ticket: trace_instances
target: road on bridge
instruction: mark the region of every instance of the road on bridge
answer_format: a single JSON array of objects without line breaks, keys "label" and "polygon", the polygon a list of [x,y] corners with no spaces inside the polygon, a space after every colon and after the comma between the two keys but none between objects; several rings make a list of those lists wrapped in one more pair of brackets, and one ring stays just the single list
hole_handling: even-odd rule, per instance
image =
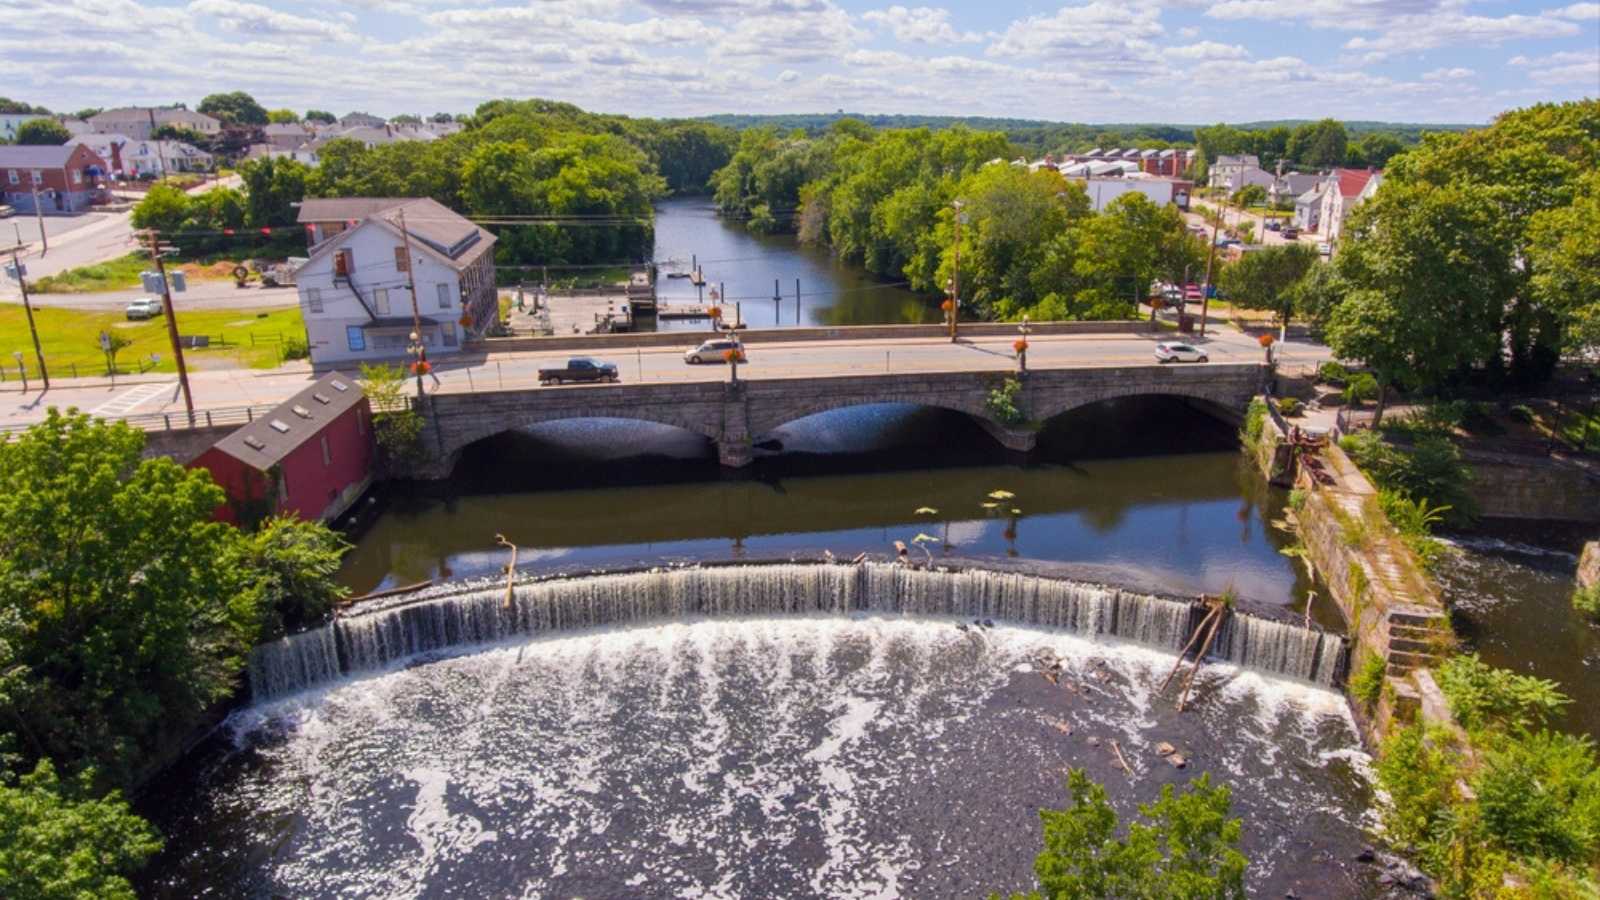
[{"label": "road on bridge", "polygon": [[[889,339],[747,344],[750,361],[739,366],[739,378],[750,379],[1007,370],[1016,369],[1012,337],[983,337],[952,344],[943,339]],[[536,386],[538,369],[574,356],[593,355],[618,365],[623,383],[665,383],[727,380],[730,376],[727,365],[690,366],[683,362],[683,351],[707,335],[686,334],[683,347],[615,348],[597,337],[595,348],[548,353],[513,352],[484,355],[466,354],[440,361],[437,384],[430,378],[423,379],[426,392],[465,392]],[[174,375],[118,379],[115,385],[94,379],[60,380],[42,397],[36,381],[25,394],[14,379],[0,385],[0,429],[14,429],[42,419],[48,406],[75,407],[111,417],[183,412]],[[1154,364],[1153,346],[1169,334],[1125,334],[1031,336],[1028,363],[1033,369]],[[270,371],[238,370],[192,372],[191,380],[197,411],[276,405],[313,380],[309,367],[301,364]],[[1199,342],[1214,363],[1254,363],[1263,360],[1263,351],[1253,338],[1223,327]],[[1290,371],[1317,364],[1328,357],[1326,347],[1291,341],[1282,348],[1281,363]]]}]

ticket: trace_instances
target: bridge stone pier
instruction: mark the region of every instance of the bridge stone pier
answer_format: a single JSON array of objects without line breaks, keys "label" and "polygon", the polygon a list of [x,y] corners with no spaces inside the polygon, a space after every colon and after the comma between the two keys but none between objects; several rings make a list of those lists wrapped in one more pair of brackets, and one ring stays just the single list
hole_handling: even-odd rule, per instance
[{"label": "bridge stone pier", "polygon": [[830,410],[874,404],[903,403],[950,409],[970,415],[1007,450],[1032,451],[1040,425],[1050,418],[1099,401],[1133,396],[1174,396],[1203,402],[1220,414],[1240,417],[1250,398],[1261,391],[1269,371],[1261,364],[1209,364],[1192,366],[1143,366],[1036,369],[1021,377],[1021,409],[1027,420],[1023,425],[997,421],[987,402],[990,391],[1016,375],[1013,371],[961,372],[832,376],[666,384],[574,386],[429,395],[421,407],[426,423],[422,438],[428,456],[408,474],[423,479],[447,478],[465,446],[506,431],[551,421],[588,418],[632,419],[677,426],[713,440],[724,467],[739,468],[752,462],[754,445],[788,422]]}]

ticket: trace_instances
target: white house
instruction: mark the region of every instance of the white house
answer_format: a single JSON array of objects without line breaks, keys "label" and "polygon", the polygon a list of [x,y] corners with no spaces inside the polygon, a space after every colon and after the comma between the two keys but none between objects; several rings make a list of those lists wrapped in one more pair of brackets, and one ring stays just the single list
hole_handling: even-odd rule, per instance
[{"label": "white house", "polygon": [[120,161],[124,174],[135,177],[145,175],[159,176],[176,172],[210,172],[213,167],[213,155],[181,141],[130,140],[120,147]]},{"label": "white house", "polygon": [[1320,214],[1320,226],[1328,242],[1335,242],[1341,233],[1345,219],[1353,208],[1372,196],[1382,181],[1382,173],[1371,169],[1340,168],[1332,170],[1324,183],[1325,187]]},{"label": "white house", "polygon": [[293,149],[282,149],[268,143],[253,144],[248,147],[245,155],[245,159],[257,159],[268,158],[293,160],[315,168],[320,162],[320,157],[317,151],[313,149],[311,143],[307,142]]},{"label": "white house", "polygon": [[221,122],[214,117],[182,108],[127,107],[104,111],[89,118],[88,122],[95,132],[124,134],[136,140],[148,140],[155,129],[164,125],[170,125],[194,131],[204,136],[213,136],[221,131]]},{"label": "white house", "polygon": [[[308,199],[301,204],[299,218],[315,241],[295,277],[313,365],[384,359],[404,360],[414,327],[431,358],[458,351],[463,341],[478,338],[499,317],[493,258],[494,236],[431,199]],[[408,233],[411,253],[405,252]]]},{"label": "white house", "polygon": [[1140,193],[1157,205],[1175,204],[1180,210],[1188,211],[1193,183],[1185,180],[1142,176],[1128,177],[1095,177],[1073,178],[1084,186],[1094,211],[1102,211],[1116,198],[1129,193]]},{"label": "white house", "polygon": [[1294,225],[1302,231],[1309,232],[1317,232],[1321,219],[1321,211],[1327,187],[1326,183],[1318,183],[1298,196],[1295,201]]},{"label": "white house", "polygon": [[1260,171],[1259,158],[1251,153],[1246,155],[1220,155],[1208,167],[1208,188],[1226,187],[1231,192],[1244,185],[1236,183],[1240,173],[1247,169]]},{"label": "white house", "polygon": [[18,113],[0,113],[0,138],[7,142],[14,142],[17,136],[17,132],[21,125],[29,120],[50,118],[42,114]]}]

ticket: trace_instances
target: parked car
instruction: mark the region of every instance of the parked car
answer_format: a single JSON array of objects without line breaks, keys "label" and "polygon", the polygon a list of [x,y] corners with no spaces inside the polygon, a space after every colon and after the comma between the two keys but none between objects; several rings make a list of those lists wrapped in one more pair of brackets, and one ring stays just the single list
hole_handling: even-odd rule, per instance
[{"label": "parked car", "polygon": [[125,308],[126,318],[130,320],[141,320],[161,316],[163,312],[163,303],[160,299],[152,298],[143,298],[130,302]]},{"label": "parked car", "polygon": [[15,215],[16,211],[14,207],[6,204],[0,204],[0,218],[6,218]]},{"label": "parked car", "polygon": [[1327,242],[1323,242],[1318,244],[1317,248],[1320,255],[1327,257],[1331,256],[1332,248],[1331,244]]},{"label": "parked car", "polygon": [[1281,236],[1287,240],[1297,240],[1299,236],[1299,229],[1294,226],[1286,226],[1281,231]]},{"label": "parked car", "polygon": [[744,349],[739,342],[729,339],[713,339],[706,341],[685,353],[684,359],[687,364],[722,363],[727,361],[727,353],[731,351],[737,354],[738,361],[743,362],[747,361]]},{"label": "parked car", "polygon": [[1191,283],[1184,287],[1183,295],[1186,300],[1199,300],[1203,299],[1203,293],[1202,289],[1199,285]]},{"label": "parked car", "polygon": [[1275,219],[1267,221],[1264,226],[1265,230],[1276,231],[1280,231],[1283,227],[1280,221]]},{"label": "parked car", "polygon": [[1154,354],[1159,363],[1164,364],[1174,362],[1208,362],[1208,357],[1205,352],[1188,344],[1177,342],[1163,342],[1157,344]]},{"label": "parked car", "polygon": [[590,357],[569,358],[564,368],[542,368],[537,372],[540,384],[561,384],[569,382],[618,382],[620,378],[616,365],[598,360]]}]

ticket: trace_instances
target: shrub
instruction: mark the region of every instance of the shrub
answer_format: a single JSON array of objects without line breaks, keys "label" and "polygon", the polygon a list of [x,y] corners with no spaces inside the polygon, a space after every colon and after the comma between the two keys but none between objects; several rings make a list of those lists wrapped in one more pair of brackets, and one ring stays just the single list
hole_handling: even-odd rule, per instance
[{"label": "shrub", "polygon": [[1351,695],[1364,707],[1370,710],[1377,704],[1382,692],[1387,668],[1385,659],[1376,653],[1366,658],[1358,671],[1351,676],[1349,683]]},{"label": "shrub", "polygon": [[1535,419],[1535,414],[1533,410],[1525,404],[1518,404],[1511,407],[1508,414],[1515,420],[1524,424],[1532,424]]},{"label": "shrub", "polygon": [[1002,385],[989,391],[985,403],[987,410],[995,419],[1003,424],[1012,425],[1024,424],[1027,420],[1026,414],[1021,410],[1021,384],[1016,378],[1006,378]]},{"label": "shrub", "polygon": [[1244,437],[1252,445],[1259,442],[1268,410],[1265,401],[1258,397],[1251,400],[1247,408],[1243,430]]},{"label": "shrub", "polygon": [[1368,373],[1361,373],[1352,376],[1348,382],[1344,394],[1345,403],[1350,404],[1375,400],[1378,396],[1379,386],[1375,377]]},{"label": "shrub", "polygon": [[1384,741],[1376,768],[1379,784],[1388,796],[1390,802],[1382,812],[1383,825],[1389,837],[1401,846],[1416,846],[1426,841],[1448,812],[1459,765],[1458,758],[1445,737],[1425,734],[1420,725],[1413,725],[1394,732]]},{"label": "shrub", "polygon": [[282,345],[282,354],[285,361],[305,359],[309,358],[309,349],[307,340],[302,337],[290,336],[285,339]]},{"label": "shrub", "polygon": [[423,418],[411,405],[404,388],[405,372],[399,366],[376,364],[362,364],[360,380],[373,408],[373,420],[376,442],[387,466],[403,465],[422,453],[421,434],[425,424]]},{"label": "shrub", "polygon": [[1467,729],[1539,727],[1571,700],[1561,692],[1555,682],[1531,676],[1521,675],[1483,663],[1475,653],[1452,657],[1437,669],[1437,681],[1448,701],[1453,715]]},{"label": "shrub", "polygon": [[1304,490],[1296,488],[1290,491],[1288,497],[1288,504],[1291,509],[1297,512],[1303,509],[1307,500],[1307,495]]},{"label": "shrub", "polygon": [[1600,623],[1600,583],[1586,588],[1579,588],[1574,591],[1571,600],[1574,609]]},{"label": "shrub", "polygon": [[1285,397],[1278,400],[1278,409],[1283,415],[1292,417],[1296,415],[1301,411],[1302,405],[1298,399],[1293,397]]},{"label": "shrub", "polygon": [[1340,363],[1332,361],[1322,363],[1318,370],[1318,380],[1334,386],[1345,386],[1351,377],[1350,371]]},{"label": "shrub", "polygon": [[1484,765],[1473,781],[1486,830],[1498,844],[1515,853],[1570,862],[1589,862],[1600,845],[1600,774],[1590,738],[1545,731],[1531,734],[1523,734],[1486,753]]},{"label": "shrub", "polygon": [[1340,441],[1340,446],[1378,486],[1404,496],[1424,501],[1437,510],[1449,508],[1444,514],[1447,523],[1459,525],[1471,522],[1477,506],[1467,489],[1472,478],[1471,469],[1462,461],[1459,449],[1446,437],[1426,436],[1404,450],[1388,444],[1378,433],[1367,431],[1347,436]]}]

